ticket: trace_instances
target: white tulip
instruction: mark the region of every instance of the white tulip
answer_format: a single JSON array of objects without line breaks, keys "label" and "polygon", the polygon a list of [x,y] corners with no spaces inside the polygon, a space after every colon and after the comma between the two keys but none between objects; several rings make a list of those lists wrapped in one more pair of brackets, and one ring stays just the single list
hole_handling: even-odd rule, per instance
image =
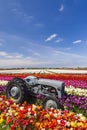
[{"label": "white tulip", "polygon": [[65,91],[69,94],[78,95],[79,96],[83,96],[87,97],[87,89],[76,88],[72,86],[68,87],[65,87]]},{"label": "white tulip", "polygon": [[8,82],[9,81],[1,80],[0,81],[0,85],[2,86],[6,86]]}]

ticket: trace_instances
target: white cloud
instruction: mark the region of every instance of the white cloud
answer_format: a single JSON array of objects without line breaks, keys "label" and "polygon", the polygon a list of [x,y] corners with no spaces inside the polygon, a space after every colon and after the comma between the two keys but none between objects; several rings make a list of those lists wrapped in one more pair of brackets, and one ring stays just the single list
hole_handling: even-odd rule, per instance
[{"label": "white cloud", "polygon": [[[60,51],[54,51],[54,53],[53,53],[55,57],[55,62],[58,62],[57,63],[57,65],[61,67],[86,67],[87,65],[86,66],[87,62],[86,59],[87,61],[87,57],[85,56],[77,55],[79,54],[68,53]],[[68,57],[68,58],[67,59],[67,57]],[[56,59],[57,59],[57,60],[56,61]],[[55,63],[55,64],[56,64],[56,63]]]},{"label": "white cloud", "polygon": [[63,41],[63,39],[61,38],[58,39],[54,42],[59,43]]},{"label": "white cloud", "polygon": [[[64,52],[66,51],[63,47],[62,51],[58,51],[60,50],[59,48],[54,46],[52,47],[47,46],[47,45],[36,43],[36,41],[34,42],[32,42],[28,39],[21,37],[13,35],[5,34],[0,35],[1,36],[2,36],[8,44],[6,44],[7,46],[5,47],[11,48],[7,51],[1,51],[0,52],[0,67],[18,67],[79,67],[83,67],[87,66],[87,57],[85,56],[77,55],[73,53],[67,53],[70,51]],[[68,51],[71,48],[67,48]],[[15,48],[15,44],[16,42],[16,46]],[[5,49],[7,50],[7,48],[3,48]],[[13,44],[11,43],[14,42]],[[11,52],[8,51],[10,51],[11,49]],[[20,52],[22,53],[19,53]]]},{"label": "white cloud", "polygon": [[47,41],[45,42],[50,41],[57,36],[57,34],[53,34],[51,35],[44,41]]},{"label": "white cloud", "polygon": [[43,67],[43,65],[49,66],[47,65],[51,63],[52,62],[46,61],[41,60],[43,61],[39,60],[38,60],[28,57],[30,58],[25,57],[27,58],[17,59],[0,59],[1,65],[0,63],[0,68],[4,68],[2,67],[7,68],[9,68],[14,67],[12,68],[17,67],[38,67],[36,68],[40,67]]},{"label": "white cloud", "polygon": [[46,50],[45,53],[45,58],[44,56],[41,58],[31,57],[22,56],[21,58],[15,56],[13,55],[15,54],[11,55],[14,56],[14,57],[15,58],[11,57],[13,58],[7,58],[7,53],[3,52],[1,53],[0,51],[0,54],[4,56],[6,55],[6,58],[0,59],[0,67],[6,67],[4,68],[11,67],[44,67],[42,66],[47,67],[76,67],[80,66],[81,67],[85,67],[87,64],[87,57],[78,55],[76,54],[65,53],[65,52],[54,50],[56,49],[50,48],[49,47],[44,49]]},{"label": "white cloud", "polygon": [[13,59],[18,58],[18,59],[23,57],[23,55],[18,53],[8,53],[4,51],[0,51],[0,57],[10,59],[8,58],[12,59],[11,58]]},{"label": "white cloud", "polygon": [[77,44],[82,42],[82,40],[77,40],[72,42],[73,44]]},{"label": "white cloud", "polygon": [[61,13],[64,9],[64,5],[62,3],[59,9],[59,10]]},{"label": "white cloud", "polygon": [[6,57],[8,54],[6,52],[2,51],[0,51],[0,56]]},{"label": "white cloud", "polygon": [[23,54],[15,54],[15,56],[13,55],[15,58],[23,58]]}]

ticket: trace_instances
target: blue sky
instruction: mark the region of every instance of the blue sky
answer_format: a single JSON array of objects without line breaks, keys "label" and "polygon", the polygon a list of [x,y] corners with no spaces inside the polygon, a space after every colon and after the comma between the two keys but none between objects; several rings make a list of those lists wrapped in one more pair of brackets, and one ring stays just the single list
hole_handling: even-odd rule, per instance
[{"label": "blue sky", "polygon": [[33,0],[0,0],[0,68],[21,67],[87,67],[87,0]]}]

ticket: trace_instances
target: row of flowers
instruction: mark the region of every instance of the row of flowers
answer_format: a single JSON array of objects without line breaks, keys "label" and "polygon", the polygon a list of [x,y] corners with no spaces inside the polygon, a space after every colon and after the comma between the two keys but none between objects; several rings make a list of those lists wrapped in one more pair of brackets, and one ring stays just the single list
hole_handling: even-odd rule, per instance
[{"label": "row of flowers", "polygon": [[34,74],[28,73],[24,73],[20,74],[22,73],[19,73],[15,74],[17,73],[11,74],[13,73],[9,74],[10,73],[6,74],[4,73],[0,73],[0,78],[3,78],[7,76],[8,77],[18,77],[23,78],[30,75],[36,75],[34,76],[45,78],[55,79],[59,80],[58,79],[62,80],[60,79],[71,80],[82,80],[87,81],[87,74],[53,74],[55,73],[52,74],[48,73],[50,74],[46,73],[32,73]]},{"label": "row of flowers", "polygon": [[[67,75],[66,73],[66,77],[61,76],[63,77],[59,77],[59,75],[56,76],[56,78],[54,74],[48,74],[50,75],[44,74],[32,74],[35,76],[42,78],[52,79],[59,80],[64,82],[66,86],[71,86],[71,85],[75,87],[75,88],[79,87],[77,88],[82,88],[87,89],[87,80],[81,80],[79,75],[78,79],[73,79],[75,78],[69,79],[71,78],[67,79],[67,77],[66,79]],[[4,85],[2,86],[6,85],[7,82],[11,80],[15,77],[16,77],[14,73],[14,76],[7,76],[5,73],[5,76],[0,76],[0,85]],[[21,77],[19,73],[19,76],[17,73],[17,77],[23,78],[26,77],[26,76],[22,74]],[[87,75],[83,75],[84,79],[85,77],[86,79]]]},{"label": "row of flowers", "polygon": [[59,110],[55,110],[52,108],[48,110],[42,109],[42,107],[40,106],[26,104],[26,102],[25,102],[21,105],[17,105],[10,100],[8,99],[4,96],[0,96],[0,129],[2,130],[6,129],[13,130],[46,130],[86,130],[87,128],[87,119],[81,114],[76,114],[67,110],[62,111],[58,109]]},{"label": "row of flowers", "polygon": [[73,95],[83,96],[87,97],[87,89],[76,88],[73,86],[68,86],[70,87],[65,87],[66,94],[67,93]]}]

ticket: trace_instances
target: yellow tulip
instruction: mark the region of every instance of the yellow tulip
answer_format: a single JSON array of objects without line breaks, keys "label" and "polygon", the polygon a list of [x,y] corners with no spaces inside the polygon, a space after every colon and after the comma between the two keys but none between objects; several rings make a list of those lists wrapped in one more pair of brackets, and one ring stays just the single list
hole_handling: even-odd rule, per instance
[{"label": "yellow tulip", "polygon": [[16,112],[15,115],[16,117],[18,114],[18,112]]},{"label": "yellow tulip", "polygon": [[72,121],[71,121],[70,125],[71,123],[71,127],[76,127],[76,122]]},{"label": "yellow tulip", "polygon": [[83,127],[85,125],[81,122],[78,122],[77,125],[79,127]]},{"label": "yellow tulip", "polygon": [[0,117],[0,124],[3,123],[4,119],[3,118],[3,114],[1,114]]},{"label": "yellow tulip", "polygon": [[48,114],[47,114],[44,116],[48,119],[50,119],[50,115]]}]

